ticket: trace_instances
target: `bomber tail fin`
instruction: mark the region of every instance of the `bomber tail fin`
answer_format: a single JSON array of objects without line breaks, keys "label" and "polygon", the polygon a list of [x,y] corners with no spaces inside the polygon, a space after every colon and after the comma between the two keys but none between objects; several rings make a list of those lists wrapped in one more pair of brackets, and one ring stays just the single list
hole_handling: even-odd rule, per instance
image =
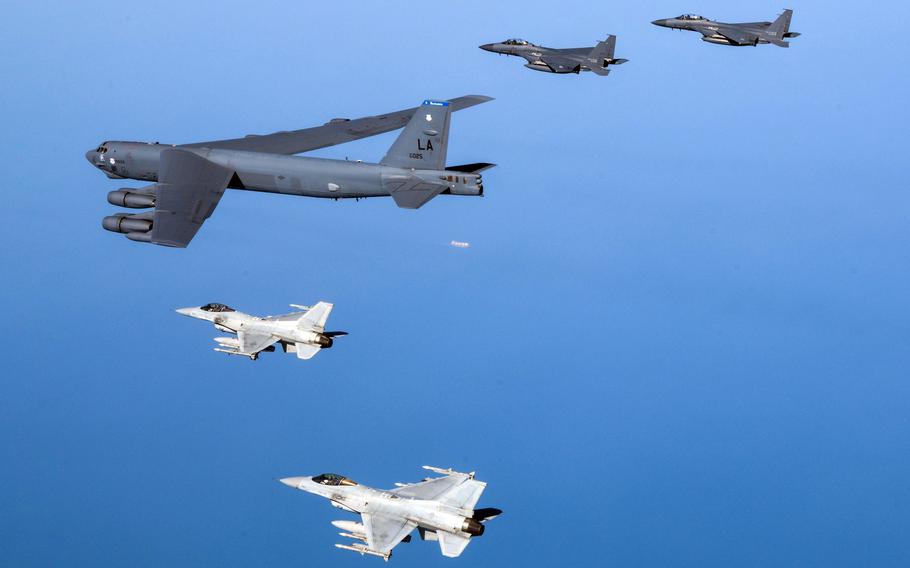
[{"label": "bomber tail fin", "polygon": [[784,48],[789,47],[789,43],[783,40],[786,38],[797,37],[799,34],[789,32],[793,11],[787,8],[771,25],[766,32],[770,37],[767,38],[769,42]]},{"label": "bomber tail fin", "polygon": [[610,35],[606,40],[598,43],[588,56],[589,61],[593,64],[588,67],[593,72],[599,75],[609,75],[609,65],[619,65],[627,62],[627,59],[615,59],[616,35]]},{"label": "bomber tail fin", "polygon": [[445,168],[451,111],[449,102],[426,100],[417,110],[401,134],[380,163],[384,165],[406,168],[440,170]]}]

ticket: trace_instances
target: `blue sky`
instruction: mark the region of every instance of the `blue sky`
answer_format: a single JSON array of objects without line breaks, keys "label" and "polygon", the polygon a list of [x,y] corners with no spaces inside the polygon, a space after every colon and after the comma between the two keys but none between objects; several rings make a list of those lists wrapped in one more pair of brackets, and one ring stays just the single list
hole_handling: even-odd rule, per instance
[{"label": "blue sky", "polygon": [[[376,487],[420,478],[422,463],[474,470],[490,485],[480,504],[506,510],[457,562],[442,558],[433,542],[399,547],[395,566],[609,565],[614,566],[905,566],[910,564],[910,354],[907,54],[901,42],[910,13],[907,3],[796,2],[793,29],[804,34],[790,48],[726,49],[648,23],[692,11],[729,21],[773,18],[784,6],[768,2],[471,2],[232,2],[6,3],[0,43],[0,149],[6,158],[0,228],[5,325],[0,405],[0,565],[360,566],[374,562],[335,550],[332,520],[347,517],[316,498],[290,490],[273,479],[334,470]],[[339,116],[363,116],[472,92],[497,98],[454,117],[449,163],[494,162],[483,199],[440,197],[418,212],[398,210],[389,199],[337,202],[232,191],[186,251],[139,245],[100,230],[108,190],[139,184],[108,181],[85,162],[82,153],[106,139],[187,142],[311,126]],[[252,363],[211,352],[214,329],[174,314],[173,308],[219,300],[253,313],[274,313],[323,299],[337,303],[330,326],[352,333],[308,364],[277,354]],[[590,45],[610,33],[619,35],[617,56],[631,59],[607,78],[546,75],[476,48],[514,35],[551,46]],[[378,160],[395,138],[390,134],[313,153],[325,157]],[[472,242],[468,251],[449,248],[452,239]]]}]

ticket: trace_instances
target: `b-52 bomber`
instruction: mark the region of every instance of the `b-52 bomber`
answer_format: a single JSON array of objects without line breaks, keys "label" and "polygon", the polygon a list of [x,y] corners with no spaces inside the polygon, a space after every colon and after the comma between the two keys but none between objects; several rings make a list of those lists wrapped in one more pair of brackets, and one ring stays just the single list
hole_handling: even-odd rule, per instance
[{"label": "b-52 bomber", "polygon": [[590,71],[598,75],[605,76],[610,73],[609,66],[626,63],[628,59],[615,59],[616,36],[610,35],[606,41],[599,42],[595,47],[571,48],[564,48],[560,49],[538,46],[521,39],[510,39],[502,42],[480,45],[481,49],[495,53],[524,57],[528,62],[525,67],[538,71],[561,74],[579,74],[583,71]]},{"label": "b-52 bomber", "polygon": [[501,514],[501,510],[493,508],[474,509],[487,484],[476,480],[473,473],[464,473],[428,466],[423,467],[428,470],[443,476],[424,480],[414,484],[398,484],[393,490],[379,490],[360,485],[347,477],[335,474],[324,474],[313,477],[290,477],[279,480],[285,485],[329,499],[334,507],[361,515],[361,523],[346,520],[332,521],[333,526],[343,531],[339,535],[355,540],[353,544],[336,544],[337,548],[389,559],[394,548],[401,542],[410,542],[412,532],[417,529],[422,540],[438,541],[442,554],[447,557],[459,557],[473,538],[484,534],[485,528],[483,523]]},{"label": "b-52 bomber", "polygon": [[701,16],[691,14],[683,15],[673,18],[656,20],[651,23],[655,25],[679,30],[696,31],[702,34],[702,40],[709,43],[733,46],[756,46],[760,44],[773,44],[787,49],[790,44],[785,39],[799,37],[799,33],[789,31],[793,11],[787,9],[773,22],[733,23],[725,23],[709,20]]},{"label": "b-52 bomber", "polygon": [[[451,112],[493,100],[483,96],[465,96],[447,101],[425,101],[421,106],[387,114],[356,119],[334,119],[322,126],[294,131],[181,145],[135,142],[105,142],[86,153],[86,159],[110,178],[155,182],[143,188],[126,188],[108,193],[108,201],[114,205],[134,209],[155,208],[151,211],[135,214],[120,213],[103,218],[102,228],[126,235],[130,240],[174,247],[186,247],[215,208],[227,188],[335,199],[391,196],[400,208],[417,209],[439,194],[483,196],[482,172],[494,164],[480,163],[445,167]],[[294,156],[300,153],[361,139],[402,128],[403,132],[378,164]]]},{"label": "b-52 bomber", "polygon": [[295,353],[299,359],[308,360],[312,358],[322,349],[327,349],[333,346],[335,337],[348,335],[341,331],[325,331],[325,325],[334,305],[326,302],[320,302],[312,307],[293,304],[290,306],[301,311],[275,316],[257,317],[237,311],[230,307],[219,303],[210,303],[200,307],[181,308],[175,311],[183,315],[212,322],[217,330],[237,335],[234,337],[218,337],[214,339],[219,345],[213,350],[231,355],[240,355],[256,360],[261,352],[274,352],[276,342],[280,345],[285,353]]}]

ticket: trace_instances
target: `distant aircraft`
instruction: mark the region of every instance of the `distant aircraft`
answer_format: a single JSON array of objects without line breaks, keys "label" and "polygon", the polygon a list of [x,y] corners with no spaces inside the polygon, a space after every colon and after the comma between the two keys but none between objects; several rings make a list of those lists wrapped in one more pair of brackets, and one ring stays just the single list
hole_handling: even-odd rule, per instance
[{"label": "distant aircraft", "polygon": [[[334,119],[323,126],[288,132],[182,145],[133,142],[105,142],[86,153],[86,159],[110,178],[144,180],[156,183],[142,188],[124,188],[107,194],[110,204],[133,209],[154,208],[154,211],[135,214],[120,213],[103,218],[102,228],[127,235],[131,240],[175,247],[186,247],[215,208],[226,188],[336,199],[391,196],[399,207],[417,209],[438,194],[483,196],[482,171],[494,165],[483,163],[445,167],[451,112],[493,100],[483,96],[465,96],[447,101],[424,101],[422,106],[382,115],[356,119]],[[408,125],[379,164],[301,157],[291,155],[356,140],[401,128]]]},{"label": "distant aircraft", "polygon": [[417,484],[399,484],[395,490],[380,490],[363,486],[346,477],[335,474],[324,474],[313,477],[290,477],[279,480],[285,485],[329,499],[334,507],[361,515],[361,522],[345,521],[333,521],[333,526],[342,530],[340,535],[355,540],[354,544],[335,544],[338,548],[389,559],[393,549],[401,542],[411,542],[410,534],[416,527],[422,540],[438,541],[443,555],[447,557],[459,557],[473,537],[482,535],[485,529],[484,522],[502,514],[501,510],[493,508],[474,509],[487,484],[476,480],[473,473],[461,473],[448,469],[424,466],[428,470],[445,477],[429,478]]},{"label": "distant aircraft", "polygon": [[610,35],[606,41],[599,42],[595,47],[571,48],[565,48],[561,49],[538,46],[521,39],[510,39],[503,42],[480,45],[481,49],[500,54],[520,56],[529,61],[525,66],[533,70],[561,74],[573,73],[578,74],[583,71],[591,71],[598,75],[605,76],[610,73],[609,66],[626,63],[628,59],[614,59],[616,36]]},{"label": "distant aircraft", "polygon": [[329,332],[325,331],[325,325],[334,305],[326,302],[320,302],[313,307],[290,305],[302,311],[276,316],[258,317],[239,312],[221,303],[212,303],[199,307],[180,308],[175,311],[183,315],[212,322],[216,329],[237,335],[234,337],[218,337],[214,340],[220,345],[213,350],[233,355],[243,355],[255,361],[261,352],[275,352],[274,344],[279,343],[285,353],[296,353],[298,358],[306,360],[311,359],[322,349],[332,348],[335,337],[347,335],[346,332],[337,331]]},{"label": "distant aircraft", "polygon": [[681,30],[696,31],[703,35],[702,40],[710,43],[734,46],[756,46],[760,44],[772,44],[785,48],[789,48],[789,43],[783,40],[798,37],[799,33],[789,31],[793,11],[787,9],[773,22],[733,23],[725,23],[709,20],[701,16],[690,14],[668,19],[654,20],[653,24],[658,26]]}]

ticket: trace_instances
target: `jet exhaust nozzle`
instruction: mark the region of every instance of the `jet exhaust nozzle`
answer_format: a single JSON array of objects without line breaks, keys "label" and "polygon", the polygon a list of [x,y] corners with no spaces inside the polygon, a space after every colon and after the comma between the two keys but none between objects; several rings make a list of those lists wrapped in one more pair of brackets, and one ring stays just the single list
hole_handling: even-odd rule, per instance
[{"label": "jet exhaust nozzle", "polygon": [[483,524],[476,520],[472,518],[466,518],[462,524],[461,531],[468,534],[472,536],[480,536],[484,534],[485,528]]}]

